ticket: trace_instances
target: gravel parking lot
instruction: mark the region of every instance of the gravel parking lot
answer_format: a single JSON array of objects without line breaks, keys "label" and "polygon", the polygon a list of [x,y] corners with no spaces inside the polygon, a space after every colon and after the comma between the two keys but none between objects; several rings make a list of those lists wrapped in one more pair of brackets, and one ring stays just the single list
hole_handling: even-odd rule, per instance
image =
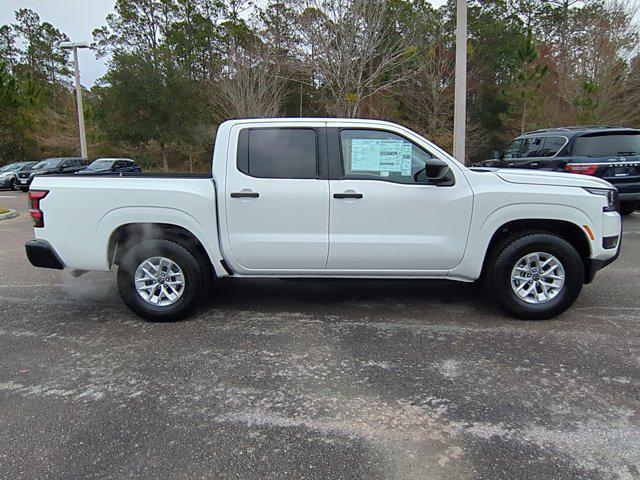
[{"label": "gravel parking lot", "polygon": [[626,219],[621,259],[601,272],[570,311],[552,322],[523,322],[504,317],[484,297],[482,290],[472,285],[444,282],[365,281],[349,282],[226,281],[220,284],[215,297],[187,322],[151,325],[134,316],[118,298],[114,274],[90,273],[76,280],[65,273],[32,268],[26,259],[22,244],[33,236],[24,193],[0,192],[0,205],[21,210],[20,218],[0,222],[0,425],[0,479],[183,478],[227,478],[250,479],[301,478],[423,479],[442,478],[640,478],[640,347],[639,330],[640,213]]}]

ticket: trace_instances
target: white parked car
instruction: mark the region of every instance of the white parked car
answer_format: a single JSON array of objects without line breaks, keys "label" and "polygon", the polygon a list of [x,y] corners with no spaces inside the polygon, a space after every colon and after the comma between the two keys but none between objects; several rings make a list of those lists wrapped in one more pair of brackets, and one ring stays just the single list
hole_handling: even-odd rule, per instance
[{"label": "white parked car", "polygon": [[139,315],[152,320],[176,320],[189,314],[208,290],[211,279],[227,277],[296,278],[302,277],[451,279],[466,282],[483,280],[494,299],[507,312],[525,319],[545,319],[562,313],[578,298],[583,284],[592,281],[596,272],[619,256],[622,223],[616,208],[616,193],[610,184],[598,178],[549,172],[468,168],[419,135],[399,125],[380,121],[329,119],[256,119],[227,121],[218,128],[211,175],[120,174],[115,176],[36,176],[30,192],[36,239],[26,244],[27,255],[34,266],[82,271],[107,270],[118,264],[117,286],[126,304]]}]

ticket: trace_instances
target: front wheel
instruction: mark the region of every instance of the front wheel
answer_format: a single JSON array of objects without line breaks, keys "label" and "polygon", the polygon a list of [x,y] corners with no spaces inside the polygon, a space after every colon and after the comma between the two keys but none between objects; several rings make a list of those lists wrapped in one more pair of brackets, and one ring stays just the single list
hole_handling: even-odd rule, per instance
[{"label": "front wheel", "polygon": [[152,321],[172,321],[184,318],[196,308],[203,295],[205,282],[202,271],[193,253],[178,243],[163,239],[151,239],[129,246],[119,263],[117,279],[118,288],[123,301],[139,316]]},{"label": "front wheel", "polygon": [[17,189],[16,183],[15,179],[12,179],[11,178],[9,187],[11,191],[16,191]]},{"label": "front wheel", "polygon": [[492,294],[503,310],[517,317],[529,320],[540,320],[552,318],[562,313],[572,305],[580,294],[585,278],[583,261],[575,248],[565,240],[552,234],[529,234],[517,237],[506,243],[501,251],[489,262],[485,279]]},{"label": "front wheel", "polygon": [[640,206],[640,202],[626,202],[620,204],[620,214],[624,216],[630,215],[634,213],[638,208]]}]

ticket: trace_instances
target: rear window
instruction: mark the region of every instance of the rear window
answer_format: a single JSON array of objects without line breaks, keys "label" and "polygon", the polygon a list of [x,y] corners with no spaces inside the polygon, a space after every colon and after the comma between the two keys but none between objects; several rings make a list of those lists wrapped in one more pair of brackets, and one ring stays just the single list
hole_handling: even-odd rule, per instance
[{"label": "rear window", "polygon": [[628,156],[640,154],[640,133],[635,133],[621,134],[614,134],[591,136],[585,136],[577,137],[574,142],[573,154],[577,156],[596,157]]},{"label": "rear window", "polygon": [[256,128],[258,129],[242,130],[239,141],[238,164],[239,170],[248,175],[261,178],[313,179],[318,177],[318,170],[316,133],[315,129],[295,128]]}]

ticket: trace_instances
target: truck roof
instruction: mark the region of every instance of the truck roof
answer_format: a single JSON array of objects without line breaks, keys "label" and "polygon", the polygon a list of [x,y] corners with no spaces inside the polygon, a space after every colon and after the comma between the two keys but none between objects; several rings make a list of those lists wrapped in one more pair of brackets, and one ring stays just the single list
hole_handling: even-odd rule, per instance
[{"label": "truck roof", "polygon": [[233,125],[247,123],[311,123],[315,122],[332,123],[362,123],[399,126],[397,124],[381,120],[358,118],[313,117],[276,117],[272,118],[258,117],[256,118],[251,118],[227,120],[220,125],[220,126],[229,124]]}]

